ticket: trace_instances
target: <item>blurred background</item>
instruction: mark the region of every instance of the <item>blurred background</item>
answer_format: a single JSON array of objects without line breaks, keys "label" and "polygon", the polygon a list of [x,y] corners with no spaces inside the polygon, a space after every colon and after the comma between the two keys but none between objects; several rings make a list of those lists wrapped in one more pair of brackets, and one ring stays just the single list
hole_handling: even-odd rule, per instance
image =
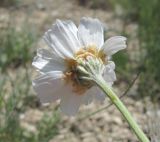
[{"label": "blurred background", "polygon": [[131,131],[128,125],[114,106],[106,107],[111,103],[106,100],[104,104],[99,104],[93,103],[85,107],[81,107],[79,114],[74,118],[69,118],[60,113],[58,104],[54,103],[45,107],[41,105],[32,87],[31,82],[35,76],[35,71],[31,65],[33,57],[35,56],[37,48],[46,46],[42,40],[42,37],[45,31],[50,28],[57,18],[62,20],[71,19],[78,25],[80,18],[84,16],[94,17],[100,19],[103,23],[105,31],[105,39],[115,35],[122,35],[127,37],[128,48],[120,52],[113,56],[116,66],[117,80],[114,87],[119,96],[123,95],[123,101],[136,120],[152,142],[160,142],[160,89],[160,10],[160,0],[154,0],[150,1],[142,0],[89,0],[1,0],[0,3],[0,142],[138,142],[135,136]]}]

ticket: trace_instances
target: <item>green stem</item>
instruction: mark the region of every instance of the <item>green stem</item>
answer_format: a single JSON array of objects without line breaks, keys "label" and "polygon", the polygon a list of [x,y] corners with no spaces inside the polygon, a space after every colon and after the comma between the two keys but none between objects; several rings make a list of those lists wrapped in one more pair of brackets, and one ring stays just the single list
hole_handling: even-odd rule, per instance
[{"label": "green stem", "polygon": [[105,94],[109,97],[112,102],[118,109],[122,114],[130,126],[133,130],[136,135],[140,141],[141,142],[149,142],[149,140],[144,133],[137,124],[125,106],[117,96],[112,90],[106,83],[104,79],[100,76],[96,76],[95,79],[96,84],[103,90]]}]

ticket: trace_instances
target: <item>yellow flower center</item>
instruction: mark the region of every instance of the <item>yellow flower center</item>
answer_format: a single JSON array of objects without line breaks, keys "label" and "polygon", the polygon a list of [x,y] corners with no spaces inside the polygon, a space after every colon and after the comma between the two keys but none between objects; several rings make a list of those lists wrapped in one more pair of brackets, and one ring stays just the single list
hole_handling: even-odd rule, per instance
[{"label": "yellow flower center", "polygon": [[80,95],[84,94],[84,92],[94,85],[90,82],[88,81],[83,81],[80,79],[79,78],[80,73],[77,71],[77,67],[78,63],[77,60],[79,59],[86,60],[88,56],[89,56],[100,59],[105,64],[106,62],[105,57],[106,59],[106,55],[102,50],[98,51],[96,47],[96,46],[93,45],[91,46],[86,47],[86,49],[82,48],[77,52],[76,52],[74,56],[76,58],[74,59],[66,59],[65,62],[66,60],[67,69],[65,73],[64,74],[64,78],[67,84],[70,83],[72,85],[73,91]]}]

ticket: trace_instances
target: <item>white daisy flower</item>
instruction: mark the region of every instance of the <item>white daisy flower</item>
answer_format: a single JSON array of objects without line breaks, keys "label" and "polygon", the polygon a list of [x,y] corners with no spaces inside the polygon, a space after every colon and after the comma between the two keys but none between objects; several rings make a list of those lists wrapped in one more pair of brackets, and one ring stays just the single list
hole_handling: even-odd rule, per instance
[{"label": "white daisy flower", "polygon": [[[71,21],[63,21],[57,20],[55,24],[45,33],[44,38],[46,42],[50,49],[38,49],[37,55],[34,59],[32,64],[41,74],[38,78],[33,81],[33,85],[34,89],[37,93],[42,103],[47,103],[55,101],[60,99],[60,107],[63,112],[68,115],[74,115],[78,111],[81,104],[89,104],[94,100],[103,101],[105,98],[105,94],[102,93],[99,88],[95,85],[93,80],[91,81],[89,76],[91,75],[90,73],[94,74],[99,73],[105,78],[106,82],[111,86],[116,79],[116,76],[114,71],[115,65],[112,61],[108,61],[108,57],[120,50],[126,48],[126,38],[122,36],[116,36],[109,38],[104,44],[104,36],[102,23],[97,19],[87,18],[85,17],[81,19],[78,29],[75,24]],[[98,72],[94,72],[94,69],[89,65],[93,64]]]}]

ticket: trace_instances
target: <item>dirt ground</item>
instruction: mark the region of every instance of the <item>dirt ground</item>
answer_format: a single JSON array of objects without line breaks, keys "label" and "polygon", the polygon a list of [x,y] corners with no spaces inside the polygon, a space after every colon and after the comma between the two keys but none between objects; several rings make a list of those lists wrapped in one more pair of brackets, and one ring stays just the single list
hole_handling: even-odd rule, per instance
[{"label": "dirt ground", "polygon": [[[106,36],[118,35],[124,31],[131,34],[131,36],[128,43],[128,47],[127,51],[134,51],[132,56],[135,57],[138,53],[136,52],[137,48],[138,42],[135,37],[136,35],[137,25],[134,23],[124,23],[121,17],[123,10],[118,8],[114,11],[97,9],[92,9],[78,5],[77,0],[44,0],[35,0],[37,1],[30,0],[26,0],[21,3],[21,6],[14,8],[7,8],[9,9],[0,8],[0,15],[1,27],[5,26],[4,23],[10,20],[9,14],[11,10],[15,18],[14,21],[16,25],[23,24],[26,19],[38,29],[42,35],[51,25],[57,19],[71,19],[78,25],[79,21],[83,16],[90,17],[95,17],[101,20],[104,24],[105,30],[109,29]],[[88,114],[88,112],[93,112],[109,104],[107,100],[104,104],[97,104],[93,103],[88,106],[83,106],[77,116],[73,118],[69,118],[60,113],[61,120],[58,125],[59,134],[53,138],[50,142],[137,142],[135,135],[131,131],[128,125],[124,120],[119,112],[112,106],[107,109],[89,117],[84,119],[80,119]],[[133,99],[136,94],[136,82],[135,84],[124,98],[123,100],[129,110],[145,132],[148,132],[148,116],[145,112],[146,104],[151,106],[147,98],[145,101],[140,99]],[[43,109],[34,108],[27,111],[21,116],[22,125],[31,131],[36,131],[33,124],[39,120],[43,114]],[[126,89],[127,85],[122,83],[118,85],[119,90],[116,86],[115,89],[118,94],[122,94]],[[37,48],[43,45],[40,39],[37,44]],[[54,110],[54,104],[48,107]],[[18,28],[18,26],[15,27]]]}]

